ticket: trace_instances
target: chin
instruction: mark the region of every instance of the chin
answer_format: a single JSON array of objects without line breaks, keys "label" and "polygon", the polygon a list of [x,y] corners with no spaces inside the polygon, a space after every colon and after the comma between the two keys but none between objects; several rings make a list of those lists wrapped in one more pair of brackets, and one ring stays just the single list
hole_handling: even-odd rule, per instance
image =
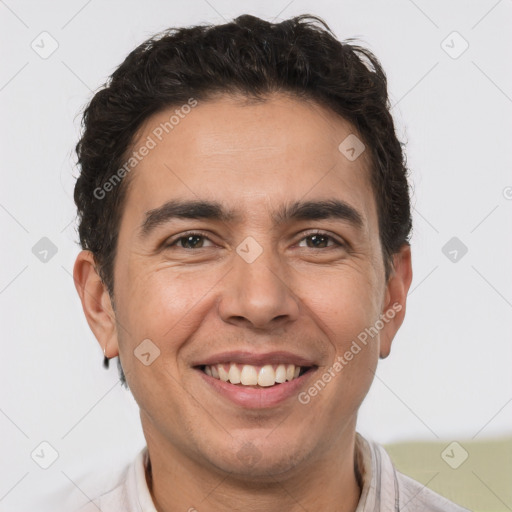
[{"label": "chin", "polygon": [[263,437],[258,439],[253,437],[254,441],[231,440],[229,448],[222,453],[217,452],[210,455],[210,462],[220,471],[234,475],[245,481],[265,481],[274,482],[275,476],[296,471],[298,465],[304,462],[307,457],[307,448],[304,443],[298,441],[294,443],[284,443],[280,440],[270,443],[265,439],[266,433]]}]

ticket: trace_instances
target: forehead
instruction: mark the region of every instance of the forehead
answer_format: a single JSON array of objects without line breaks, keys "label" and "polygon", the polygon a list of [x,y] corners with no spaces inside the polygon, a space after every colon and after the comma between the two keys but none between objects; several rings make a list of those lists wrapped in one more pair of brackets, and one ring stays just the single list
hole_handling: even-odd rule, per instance
[{"label": "forehead", "polygon": [[[359,210],[367,223],[376,215],[369,176],[370,152],[365,150],[356,158],[345,150],[358,143],[359,137],[350,124],[332,112],[318,104],[276,93],[262,101],[248,101],[244,98],[225,96],[202,102],[193,107],[175,106],[155,114],[146,121],[139,131],[131,150],[140,153],[145,153],[131,173],[125,207],[125,216],[136,218],[174,198],[192,198],[218,201],[237,214],[237,219],[249,219],[263,213],[261,206],[266,205],[265,211],[270,212],[285,203],[339,197]],[[150,149],[142,152],[144,145]],[[354,148],[359,153],[361,145]]]}]

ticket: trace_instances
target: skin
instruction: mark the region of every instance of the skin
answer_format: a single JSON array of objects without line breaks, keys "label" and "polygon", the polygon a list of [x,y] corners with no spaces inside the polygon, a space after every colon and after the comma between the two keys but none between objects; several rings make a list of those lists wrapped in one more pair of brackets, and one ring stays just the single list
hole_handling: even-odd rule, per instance
[{"label": "skin", "polygon": [[[74,278],[88,322],[107,357],[120,356],[128,383],[137,402],[152,466],[151,494],[159,512],[182,511],[194,507],[200,512],[231,510],[260,511],[354,511],[361,496],[354,469],[354,446],[357,412],[371,384],[379,357],[388,357],[393,338],[404,318],[406,298],[412,277],[410,247],[405,244],[393,258],[394,270],[386,282],[375,202],[369,179],[369,151],[351,163],[337,147],[355,128],[322,106],[276,93],[262,102],[249,102],[240,97],[222,96],[198,104],[132,171],[119,236],[114,275],[114,306],[96,270],[92,253],[83,250],[76,259]],[[191,365],[200,358],[231,350],[262,352],[285,350],[312,358],[318,367],[301,392],[317,380],[366,328],[371,326],[396,303],[402,308],[359,353],[306,405],[293,397],[275,407],[252,410],[230,402],[213,390]],[[237,222],[174,219],[160,226],[145,239],[138,235],[146,213],[173,198],[216,200],[241,214]],[[308,220],[274,223],[270,212],[293,201],[339,198],[357,209],[364,220],[361,230],[340,219]],[[247,263],[235,250],[248,235],[254,238],[264,251],[253,263]],[[134,349],[147,338],[161,350],[159,356],[147,367],[134,356]],[[195,249],[181,243],[162,249],[157,248],[167,240],[171,242],[190,229],[207,232]],[[175,108],[154,115],[143,124],[133,146],[137,148],[158,124],[168,119]],[[312,243],[310,230],[320,230],[332,239],[322,239],[319,246]],[[243,447],[256,455],[254,463],[237,455]]]}]

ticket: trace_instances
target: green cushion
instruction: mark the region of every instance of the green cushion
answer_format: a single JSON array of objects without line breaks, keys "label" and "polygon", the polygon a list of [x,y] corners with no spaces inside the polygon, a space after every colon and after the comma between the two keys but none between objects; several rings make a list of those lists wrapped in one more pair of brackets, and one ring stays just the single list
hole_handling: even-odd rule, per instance
[{"label": "green cushion", "polygon": [[512,510],[512,438],[480,441],[462,441],[453,445],[452,441],[440,442],[407,442],[384,445],[398,470],[416,480],[449,499],[475,512],[508,512]]}]

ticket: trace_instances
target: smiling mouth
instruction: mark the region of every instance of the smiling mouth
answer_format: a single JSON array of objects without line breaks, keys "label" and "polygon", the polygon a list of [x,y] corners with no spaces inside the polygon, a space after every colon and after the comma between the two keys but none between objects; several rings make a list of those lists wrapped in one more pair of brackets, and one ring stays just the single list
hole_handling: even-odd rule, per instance
[{"label": "smiling mouth", "polygon": [[225,382],[244,387],[256,387],[258,388],[271,387],[291,381],[296,379],[315,368],[314,366],[297,366],[293,364],[268,364],[259,366],[246,364],[228,363],[224,364],[203,365],[198,368],[210,377]]}]

